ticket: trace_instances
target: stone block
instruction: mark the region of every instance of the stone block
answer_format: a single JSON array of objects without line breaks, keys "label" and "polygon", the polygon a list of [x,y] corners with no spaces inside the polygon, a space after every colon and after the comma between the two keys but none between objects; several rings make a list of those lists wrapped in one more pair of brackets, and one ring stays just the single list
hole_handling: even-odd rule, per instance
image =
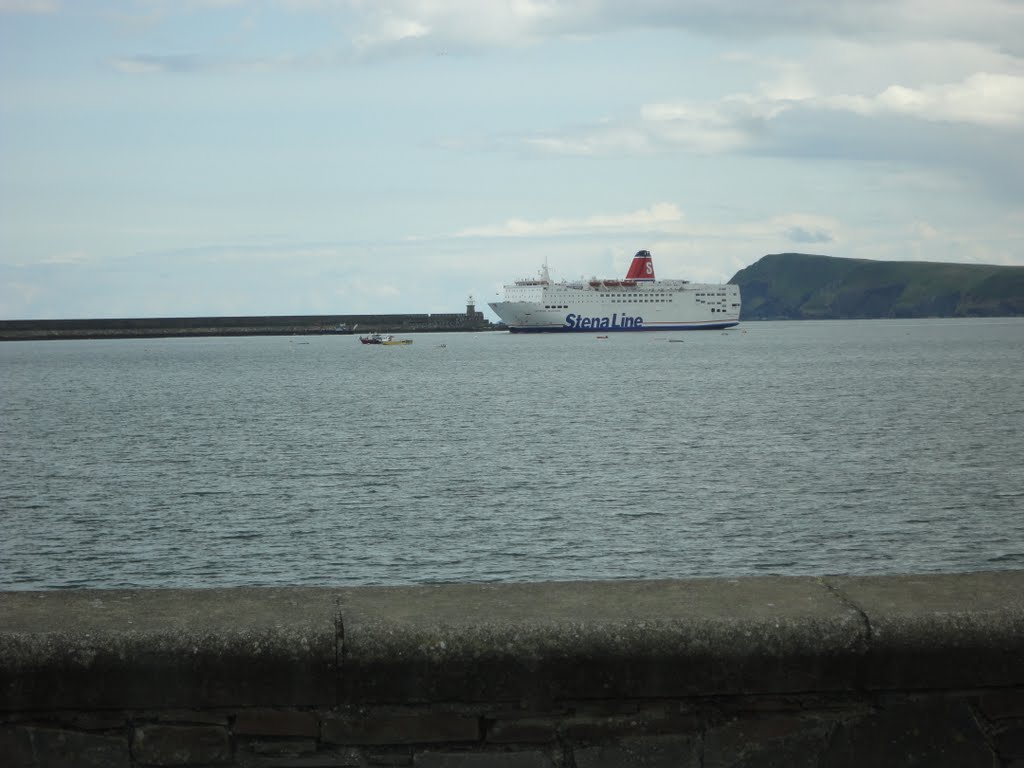
[{"label": "stone block", "polygon": [[760,696],[748,696],[746,697],[732,697],[716,701],[716,705],[721,711],[733,714],[738,713],[756,713],[760,714],[801,712],[804,708],[804,700],[795,696],[790,697]]},{"label": "stone block", "polygon": [[128,768],[131,763],[127,735],[116,735],[89,733],[50,728],[15,725],[0,727],[0,763],[7,768]]},{"label": "stone block", "polygon": [[315,712],[291,710],[267,709],[241,710],[235,718],[232,730],[235,735],[310,737],[316,739],[319,734],[319,718]]},{"label": "stone block", "polygon": [[642,716],[635,714],[630,716],[596,717],[582,717],[568,718],[560,722],[558,728],[560,735],[570,742],[609,742],[617,739],[646,734],[684,734],[698,730],[701,724],[699,718],[693,714],[681,714],[669,716]]},{"label": "stone block", "polygon": [[705,737],[703,768],[767,768],[771,766],[790,768],[818,768],[832,724],[813,717],[788,716],[740,719],[709,729]]},{"label": "stone block", "polygon": [[236,758],[236,765],[240,768],[361,768],[367,764],[357,749],[343,749],[320,752],[313,754],[268,756],[239,753]]},{"label": "stone block", "polygon": [[1024,721],[1010,725],[1006,725],[999,728],[992,734],[993,745],[1002,760],[1020,759],[1024,760]]},{"label": "stone block", "polygon": [[236,757],[246,754],[258,755],[291,756],[309,755],[317,752],[317,741],[313,739],[300,739],[292,738],[270,739],[265,740],[261,739],[252,740],[243,738],[237,741]]},{"label": "stone block", "polygon": [[95,731],[113,731],[126,728],[128,724],[128,717],[127,713],[111,712],[76,712],[64,716],[59,714],[57,719],[70,726],[72,730]]},{"label": "stone block", "polygon": [[143,725],[135,728],[131,749],[134,760],[143,766],[173,766],[214,765],[230,763],[232,757],[228,733],[225,728],[214,726]]},{"label": "stone block", "polygon": [[543,743],[555,741],[557,733],[555,722],[550,719],[528,718],[521,719],[499,720],[492,723],[487,729],[486,742],[496,744],[527,743]]},{"label": "stone block", "polygon": [[700,749],[700,737],[695,734],[690,736],[653,736],[640,739],[626,740],[616,744],[579,747],[572,750],[576,768],[702,768]]},{"label": "stone block", "polygon": [[554,768],[555,764],[550,755],[537,751],[520,751],[518,752],[423,752],[415,756],[413,765],[417,768]]},{"label": "stone block", "polygon": [[935,699],[929,700],[909,701],[879,710],[867,716],[839,723],[833,733],[825,750],[821,764],[834,768],[902,768],[906,766],[919,766],[931,768],[993,768],[995,758],[966,703]]},{"label": "stone block", "polygon": [[1019,718],[1024,719],[1024,689],[993,691],[984,693],[979,697],[978,704],[985,717],[991,720],[997,720],[1011,718]]},{"label": "stone block", "polygon": [[338,637],[334,597],[331,591],[305,588],[273,589],[176,590],[0,592],[0,710],[109,709],[197,709],[232,706],[330,706],[336,703]]},{"label": "stone block", "polygon": [[[155,713],[156,722],[172,724],[184,724],[193,725],[198,724],[228,726],[229,722],[229,716],[222,711],[182,710],[163,710]],[[140,719],[150,719],[148,714],[143,714]]]},{"label": "stone block", "polygon": [[324,743],[366,745],[419,744],[461,742],[474,743],[481,739],[481,722],[479,718],[463,714],[426,711],[422,713],[402,714],[381,713],[358,717],[328,717],[322,722],[321,737]]},{"label": "stone block", "polygon": [[641,709],[641,701],[633,699],[612,699],[608,700],[569,702],[569,708],[566,714],[588,717],[627,716],[636,714]]},{"label": "stone block", "polygon": [[378,750],[370,749],[365,752],[366,761],[368,765],[375,766],[409,766],[413,765],[413,753],[411,749],[406,751],[384,750]]}]

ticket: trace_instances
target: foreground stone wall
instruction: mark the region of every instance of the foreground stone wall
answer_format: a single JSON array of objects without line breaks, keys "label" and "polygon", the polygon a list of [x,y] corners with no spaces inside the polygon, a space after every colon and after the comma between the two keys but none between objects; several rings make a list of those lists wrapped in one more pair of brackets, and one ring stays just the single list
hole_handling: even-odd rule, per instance
[{"label": "foreground stone wall", "polygon": [[407,587],[29,592],[0,593],[0,766],[355,766],[378,765],[600,768],[607,766],[1024,766],[1024,571],[925,576],[733,579]]}]

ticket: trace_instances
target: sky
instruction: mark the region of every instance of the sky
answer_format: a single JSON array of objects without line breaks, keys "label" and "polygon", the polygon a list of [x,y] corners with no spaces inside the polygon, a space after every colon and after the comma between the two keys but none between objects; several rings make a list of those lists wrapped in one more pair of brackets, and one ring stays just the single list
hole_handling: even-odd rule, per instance
[{"label": "sky", "polygon": [[651,250],[658,277],[722,283],[768,253],[797,252],[856,258],[1024,265],[1024,0],[257,0],[0,0],[0,319],[458,312],[471,294],[481,309],[511,280],[533,276],[546,261],[554,279],[623,276],[636,250]]}]

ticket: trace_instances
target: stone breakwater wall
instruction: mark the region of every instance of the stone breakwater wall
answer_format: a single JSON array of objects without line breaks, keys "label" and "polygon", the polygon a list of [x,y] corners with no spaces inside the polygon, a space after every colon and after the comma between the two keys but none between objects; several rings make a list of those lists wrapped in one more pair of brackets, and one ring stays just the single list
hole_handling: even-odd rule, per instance
[{"label": "stone breakwater wall", "polygon": [[463,313],[343,315],[201,317],[38,320],[0,320],[0,341],[78,339],[276,335],[337,334],[339,324],[360,332],[438,332],[491,330],[495,328],[479,311]]},{"label": "stone breakwater wall", "polygon": [[0,592],[0,764],[7,766],[258,766],[285,768],[385,765],[520,768],[780,766],[1024,766],[1024,571],[879,577],[768,578],[400,587]]}]

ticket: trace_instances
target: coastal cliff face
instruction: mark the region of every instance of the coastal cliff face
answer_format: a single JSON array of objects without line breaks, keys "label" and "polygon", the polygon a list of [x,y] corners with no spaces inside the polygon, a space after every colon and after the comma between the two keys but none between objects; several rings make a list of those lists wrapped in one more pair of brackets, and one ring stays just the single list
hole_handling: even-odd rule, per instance
[{"label": "coastal cliff face", "polygon": [[1024,316],[1024,267],[924,262],[887,262],[793,253],[766,255],[754,264],[737,272],[729,282],[740,286],[743,302],[741,320],[901,318],[916,317]]}]

